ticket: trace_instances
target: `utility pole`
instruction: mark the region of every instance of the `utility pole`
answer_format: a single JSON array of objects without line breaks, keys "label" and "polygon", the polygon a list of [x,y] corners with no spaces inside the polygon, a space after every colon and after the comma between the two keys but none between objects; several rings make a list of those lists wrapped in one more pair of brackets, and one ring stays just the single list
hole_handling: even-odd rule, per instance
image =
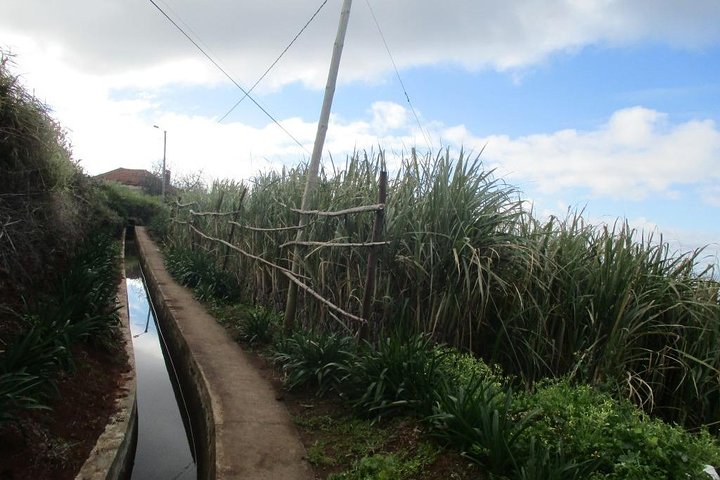
[{"label": "utility pole", "polygon": [[[324,98],[311,159],[308,169],[306,182],[300,210],[309,210],[312,193],[316,186],[321,156],[328,127],[329,119],[344,42],[348,24],[352,0],[344,0],[342,8],[336,39],[334,45]],[[287,299],[284,321],[284,330],[287,334],[291,331],[295,318],[297,302],[297,284],[290,282]],[[299,271],[300,246],[296,244],[292,261],[292,273],[296,275]],[[303,228],[307,223],[307,216],[301,214],[295,241],[303,241]]]},{"label": "utility pole", "polygon": [[[166,156],[167,134],[167,130],[163,129],[163,158],[162,163],[161,186],[161,197],[163,202],[165,201],[166,179]],[[154,129],[155,128],[161,129],[158,125],[154,125]]]}]

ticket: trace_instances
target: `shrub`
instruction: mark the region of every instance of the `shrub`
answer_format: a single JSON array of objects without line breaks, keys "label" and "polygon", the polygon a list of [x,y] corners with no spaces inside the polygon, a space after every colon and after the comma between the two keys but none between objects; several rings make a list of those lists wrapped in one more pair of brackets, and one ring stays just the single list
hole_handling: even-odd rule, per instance
[{"label": "shrub", "polygon": [[138,190],[130,188],[116,182],[102,181],[98,181],[98,189],[103,198],[105,204],[122,218],[125,224],[136,224],[147,225],[153,223],[158,217],[167,219],[169,216],[169,208],[163,204],[159,197],[150,195]]},{"label": "shrub", "polygon": [[536,412],[529,413],[514,406],[512,389],[508,386],[503,387],[488,379],[476,376],[465,384],[444,382],[436,389],[432,415],[425,418],[430,426],[432,435],[460,449],[467,457],[497,473],[508,473],[510,468],[517,459],[516,446],[521,434],[528,428]]},{"label": "shrub", "polygon": [[714,440],[706,433],[692,435],[680,428],[648,417],[627,401],[619,401],[586,385],[573,385],[567,381],[540,383],[534,392],[519,396],[517,402],[523,408],[537,409],[539,414],[521,436],[526,449],[534,443],[549,451],[549,455],[560,454],[579,462],[589,460],[594,462],[595,478],[630,479],[665,478],[671,479],[697,478],[705,464],[717,465],[720,460],[720,449]]},{"label": "shrub", "polygon": [[237,279],[230,273],[219,268],[208,253],[200,250],[193,250],[176,247],[171,247],[165,251],[165,263],[168,270],[180,283],[195,290],[195,294],[200,300],[207,301],[215,300],[230,301],[238,299],[240,295],[240,289]]},{"label": "shrub", "polygon": [[350,364],[355,357],[356,344],[353,338],[336,333],[320,333],[313,331],[300,331],[282,340],[276,346],[276,352],[274,360],[286,374],[285,384],[287,388],[292,389],[307,385],[317,387],[319,395],[323,395],[329,391],[337,388],[344,380]]},{"label": "shrub", "polygon": [[256,306],[245,315],[238,323],[239,335],[242,340],[252,344],[257,343],[266,344],[271,343],[280,324],[281,318],[279,314],[273,310],[262,306]]},{"label": "shrub", "polygon": [[378,454],[365,457],[354,463],[350,470],[339,474],[332,474],[327,480],[365,480],[369,479],[378,480],[399,480],[407,477],[403,471],[403,464],[394,454],[384,455]]},{"label": "shrub", "polygon": [[440,370],[442,375],[449,384],[469,385],[473,381],[478,378],[483,378],[500,387],[507,381],[498,366],[491,367],[481,359],[470,353],[464,352],[452,347],[438,347],[440,352],[442,352],[440,363]]},{"label": "shrub", "polygon": [[[70,370],[74,368],[72,348],[75,344],[86,341],[108,346],[116,331],[117,317],[114,305],[117,280],[117,260],[118,244],[106,235],[100,234],[89,239],[81,248],[57,281],[56,287],[45,294],[40,303],[33,308],[34,313],[22,316],[22,332],[15,336],[0,353],[0,411],[44,408],[43,399],[48,390],[54,388],[54,377],[58,370]],[[12,411],[3,411],[0,420],[12,418]]]},{"label": "shrub", "polygon": [[402,335],[391,335],[380,341],[375,345],[367,344],[348,366],[347,375],[342,385],[342,394],[358,412],[379,417],[393,413],[405,412],[423,414],[430,411],[434,391],[442,376],[441,367],[442,353],[435,348],[432,339],[426,335],[418,334],[408,338]]},{"label": "shrub", "polygon": [[23,371],[18,372],[0,372],[0,424],[18,419],[13,412],[24,410],[39,410],[48,408],[42,401],[38,393],[42,388],[45,382],[42,378]]}]

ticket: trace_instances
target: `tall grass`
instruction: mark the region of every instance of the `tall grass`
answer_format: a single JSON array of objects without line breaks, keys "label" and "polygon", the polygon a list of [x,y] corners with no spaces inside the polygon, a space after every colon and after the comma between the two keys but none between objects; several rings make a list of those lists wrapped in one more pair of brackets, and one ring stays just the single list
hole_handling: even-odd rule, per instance
[{"label": "tall grass", "polygon": [[79,168],[72,162],[69,143],[62,128],[49,114],[49,108],[26,91],[19,78],[11,72],[12,58],[0,50],[0,177],[0,229],[0,272],[8,272],[12,279],[6,283],[20,295],[27,294],[24,290],[32,285],[35,276],[46,271],[53,262],[51,257],[72,251],[82,240],[82,235],[78,235],[83,219],[83,206],[77,201],[75,187],[83,182]]},{"label": "tall grass", "polygon": [[[528,383],[544,377],[568,375],[578,381],[600,385],[668,418],[692,425],[720,421],[720,414],[712,407],[718,400],[720,365],[720,309],[718,284],[711,280],[712,271],[695,272],[701,250],[674,256],[665,242],[633,230],[624,222],[598,227],[587,224],[579,212],[570,212],[565,219],[537,220],[524,206],[519,192],[485,170],[479,159],[444,151],[435,156],[410,155],[402,159],[388,188],[384,237],[391,243],[382,249],[371,318],[376,332],[400,326],[410,331],[431,333],[435,340],[471,350]],[[181,202],[195,201],[194,211],[233,211],[244,198],[236,220],[243,225],[266,228],[296,226],[299,217],[289,209],[300,205],[305,169],[301,167],[258,175],[249,185],[217,181],[209,190],[187,193]],[[302,254],[302,273],[314,290],[351,313],[359,313],[365,284],[366,249],[307,247]],[[355,154],[337,174],[321,173],[313,205],[319,210],[336,210],[376,202],[379,171],[384,167],[382,155]],[[288,282],[281,273],[214,243],[196,239],[195,247],[243,281],[248,294],[256,301],[282,306]],[[373,215],[369,213],[339,217],[314,217],[306,230],[307,239],[337,242],[366,242],[371,238]],[[288,267],[290,251],[280,245],[295,238],[293,230],[269,232],[237,228],[232,242],[249,252]],[[301,294],[299,316],[303,325],[337,330],[358,328]],[[228,238],[231,227],[223,217],[194,217],[195,226],[219,238]],[[188,247],[192,239],[185,224],[174,223],[170,242]],[[177,220],[189,221],[188,209],[177,211]]]}]

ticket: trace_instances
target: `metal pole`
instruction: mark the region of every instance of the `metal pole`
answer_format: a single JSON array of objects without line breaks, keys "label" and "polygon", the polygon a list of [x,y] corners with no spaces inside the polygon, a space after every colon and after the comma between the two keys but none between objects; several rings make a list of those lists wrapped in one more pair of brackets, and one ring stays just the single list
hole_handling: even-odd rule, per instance
[{"label": "metal pole", "polygon": [[[167,130],[163,129],[163,158],[162,162],[161,183],[161,191],[162,201],[165,202],[165,194],[166,172],[166,156],[167,134]],[[161,129],[161,127],[157,125],[153,125],[154,128]]]},{"label": "metal pole", "polygon": [[[334,45],[324,98],[311,159],[308,170],[305,188],[302,200],[301,210],[309,210],[311,196],[316,186],[320,161],[328,126],[329,119],[344,42],[348,24],[352,0],[344,0],[342,7],[338,29]],[[297,300],[297,285],[291,282],[289,286],[284,322],[284,329],[286,333],[290,331],[294,322]],[[300,246],[296,245],[294,250],[292,271],[297,274],[299,270]],[[305,215],[301,214],[296,240],[301,242],[303,238],[303,227],[308,223]]]}]

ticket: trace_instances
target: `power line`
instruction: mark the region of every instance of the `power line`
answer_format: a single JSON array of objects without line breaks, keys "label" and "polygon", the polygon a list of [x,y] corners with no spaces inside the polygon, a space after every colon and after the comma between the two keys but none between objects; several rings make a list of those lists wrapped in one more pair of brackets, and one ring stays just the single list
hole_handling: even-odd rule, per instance
[{"label": "power line", "polygon": [[324,0],[323,2],[313,14],[304,26],[300,30],[271,65],[267,69],[258,79],[243,97],[234,104],[217,122],[220,123],[242,102],[247,98],[248,94],[252,92],[255,88],[268,74],[276,65],[280,60],[316,17],[327,3],[329,0]]},{"label": "power line", "polygon": [[414,107],[410,99],[409,95],[402,79],[395,61],[385,37],[369,0],[365,0],[379,33],[383,43],[392,63],[398,80],[402,88],[407,101],[419,127],[421,133],[431,152],[433,149],[432,144],[429,137],[422,125]]},{"label": "power line", "polygon": [[185,31],[181,26],[177,23],[153,0],[148,1],[189,40],[205,57],[239,89],[269,118],[280,128],[298,145],[309,154],[310,153],[305,146],[301,143],[286,129],[264,108],[223,68],[190,36]]}]

